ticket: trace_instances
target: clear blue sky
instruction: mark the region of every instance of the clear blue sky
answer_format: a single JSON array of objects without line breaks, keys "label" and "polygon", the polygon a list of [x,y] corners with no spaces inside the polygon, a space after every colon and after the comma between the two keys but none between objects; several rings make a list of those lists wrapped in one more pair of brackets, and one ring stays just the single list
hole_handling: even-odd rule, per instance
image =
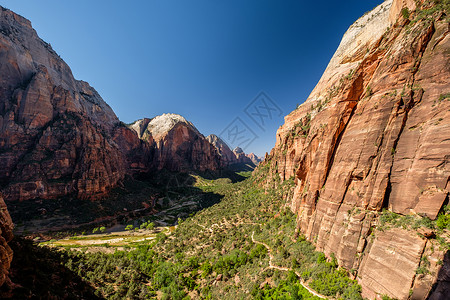
[{"label": "clear blue sky", "polygon": [[[88,81],[112,108],[121,120],[128,123],[143,117],[151,117],[168,112],[179,113],[194,124],[205,136],[211,133],[220,134],[237,116],[258,136],[244,151],[262,155],[274,146],[276,129],[283,123],[283,117],[305,100],[317,82],[337,47],[344,32],[356,19],[383,1],[379,0],[314,1],[274,0],[156,0],[110,1],[13,0],[0,0],[0,4],[29,19],[42,39],[50,43],[71,68],[76,79]],[[278,112],[260,128],[245,114],[244,109],[262,91],[266,92],[282,111],[282,117]]]}]

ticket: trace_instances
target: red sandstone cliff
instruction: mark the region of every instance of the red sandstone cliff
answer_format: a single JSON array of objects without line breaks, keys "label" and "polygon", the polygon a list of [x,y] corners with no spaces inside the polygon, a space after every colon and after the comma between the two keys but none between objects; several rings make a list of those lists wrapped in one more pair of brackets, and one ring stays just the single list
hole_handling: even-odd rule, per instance
[{"label": "red sandstone cliff", "polygon": [[159,170],[164,169],[175,171],[186,171],[195,170],[202,171],[219,169],[221,165],[221,158],[212,144],[196,129],[194,125],[181,116],[176,114],[164,114],[151,119],[141,119],[128,126],[136,132],[139,138],[155,146],[155,151],[152,166]]},{"label": "red sandstone cliff", "polygon": [[[40,39],[28,20],[0,6],[0,71],[2,75],[0,79],[0,187],[7,200],[47,199],[70,195],[92,199],[105,195],[122,181],[126,174],[144,173],[165,168],[175,171],[218,169],[220,159],[211,145],[191,124],[185,121],[175,124],[165,132],[156,132],[157,126],[141,135],[121,123],[112,110],[94,89],[85,82],[75,80],[69,67],[52,49],[50,45]],[[158,117],[151,120],[144,119],[138,122],[150,126],[157,123]]]},{"label": "red sandstone cliff", "polygon": [[[68,194],[74,194],[82,198],[89,198],[104,194],[121,180],[127,171],[126,158],[127,153],[121,150],[113,138],[117,130],[129,130],[121,128],[119,121],[112,110],[89,84],[74,79],[70,69],[60,57],[52,50],[51,46],[39,38],[28,20],[8,10],[0,8],[0,71],[2,75],[0,79],[0,182],[7,199],[53,198]],[[131,143],[132,147],[138,147],[140,142],[137,136]]]},{"label": "red sandstone cliff", "polygon": [[233,150],[231,150],[225,142],[217,136],[213,134],[210,135],[205,138],[214,146],[221,157],[222,166],[226,167],[230,165],[239,163],[248,164],[253,168],[254,166],[258,165],[261,159],[253,153],[247,154],[240,148],[238,147]]},{"label": "red sandstone cliff", "polygon": [[210,135],[205,138],[216,148],[216,149],[221,158],[221,161],[223,166],[227,166],[231,164],[237,163],[237,159],[236,156],[233,152],[223,140],[219,137],[213,134]]},{"label": "red sandstone cliff", "polygon": [[5,203],[0,193],[0,286],[2,286],[7,280],[10,267],[13,256],[13,252],[8,244],[13,237],[12,231],[13,229],[13,224]]},{"label": "red sandstone cliff", "polygon": [[[382,231],[377,229],[380,211],[384,208],[402,215],[424,216],[434,219],[448,199],[450,176],[450,45],[448,1],[427,1],[416,8],[416,1],[388,0],[356,21],[349,29],[319,82],[305,103],[285,118],[285,123],[277,132],[276,146],[262,164],[270,166],[271,173],[284,179],[295,177],[296,189],[289,206],[297,214],[298,229],[322,251],[329,255],[334,252],[341,266],[355,273],[363,288],[363,294],[370,298],[383,295],[406,300],[411,292],[414,299],[425,299],[440,268],[438,262],[444,258],[436,241],[402,228],[393,228]],[[421,262],[428,261],[429,273],[420,275],[415,273]],[[407,6],[409,10],[400,11]]]},{"label": "red sandstone cliff", "polygon": [[237,148],[233,149],[233,152],[236,157],[238,163],[252,164],[252,162],[251,160],[240,147],[235,147]]}]

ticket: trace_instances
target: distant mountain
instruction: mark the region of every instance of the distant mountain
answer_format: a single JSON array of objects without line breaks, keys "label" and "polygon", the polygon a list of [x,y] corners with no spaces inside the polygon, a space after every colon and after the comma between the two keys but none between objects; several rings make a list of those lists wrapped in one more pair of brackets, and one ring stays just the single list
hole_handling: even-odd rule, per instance
[{"label": "distant mountain", "polygon": [[209,141],[197,130],[193,124],[180,115],[176,114],[164,114],[151,119],[146,118],[134,122],[128,127],[135,131],[140,139],[154,146],[155,150],[152,164],[157,170],[164,169],[175,171],[184,171],[197,170],[201,171],[210,170],[219,170],[221,163],[221,158]]},{"label": "distant mountain", "polygon": [[252,153],[245,155],[256,165],[257,165],[264,159],[260,157],[259,157],[255,154],[253,153]]},{"label": "distant mountain", "polygon": [[236,147],[233,151],[233,152],[235,155],[238,163],[248,164],[255,165],[251,159],[245,153],[240,147]]},{"label": "distant mountain", "polygon": [[248,169],[252,170],[262,160],[258,157],[252,153],[248,155],[239,147],[237,147],[232,151],[225,142],[217,136],[212,134],[207,137],[208,141],[214,146],[221,157],[222,166],[227,167],[234,164],[239,164],[243,165],[243,169],[248,170]]},{"label": "distant mountain", "polygon": [[[119,183],[131,169],[129,162],[134,161],[138,167],[140,158],[133,157],[133,153],[145,153],[146,149],[132,131],[122,126],[112,110],[88,83],[75,80],[69,67],[56,53],[49,44],[40,39],[28,20],[2,7],[0,13],[0,110],[0,185],[7,200],[23,200],[37,198],[55,198],[70,194],[75,195],[80,198],[95,198],[105,194]],[[119,147],[126,142],[126,147]]]},{"label": "distant mountain", "polygon": [[226,166],[237,162],[236,156],[233,152],[223,140],[217,136],[213,134],[209,134],[206,138],[217,150],[219,154],[221,157],[221,159],[223,166]]}]

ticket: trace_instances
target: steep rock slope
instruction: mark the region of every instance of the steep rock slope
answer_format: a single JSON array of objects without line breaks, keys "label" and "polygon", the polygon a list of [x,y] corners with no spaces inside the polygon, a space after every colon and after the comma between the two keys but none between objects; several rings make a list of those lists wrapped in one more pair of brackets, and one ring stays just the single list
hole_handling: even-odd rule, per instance
[{"label": "steep rock slope", "polygon": [[231,150],[225,142],[217,136],[213,134],[210,135],[205,138],[214,146],[221,157],[221,162],[224,167],[234,164],[239,163],[250,164],[251,166],[259,164],[261,159],[253,153],[247,154],[240,148],[238,147],[233,150]]},{"label": "steep rock slope", "polygon": [[13,224],[5,203],[1,194],[0,195],[0,286],[2,286],[7,280],[10,267],[13,256],[13,253],[8,243],[12,240],[13,236],[12,232],[13,228]]},{"label": "steep rock slope", "polygon": [[240,163],[253,165],[253,163],[252,161],[245,153],[240,147],[235,147],[237,148],[233,149],[233,152],[236,157],[237,162]]},{"label": "steep rock slope", "polygon": [[[88,83],[74,79],[70,69],[62,59],[52,50],[51,46],[39,38],[28,20],[6,9],[0,8],[0,71],[2,75],[0,79],[0,182],[7,200],[23,200],[35,198],[53,198],[69,194],[75,194],[81,198],[91,198],[105,193],[123,178],[128,169],[127,161],[135,161],[131,154],[121,150],[117,143],[127,140],[128,149],[142,147],[139,138],[129,135],[133,132],[120,124],[115,114],[99,95]],[[144,167],[138,163],[135,167]]]},{"label": "steep rock slope", "polygon": [[245,155],[254,163],[252,164],[258,165],[262,160],[262,158],[257,156],[256,154],[252,153]]},{"label": "steep rock slope", "polygon": [[196,129],[194,125],[181,116],[176,114],[163,114],[152,119],[144,118],[133,123],[129,127],[134,130],[141,139],[155,146],[155,151],[152,166],[159,170],[164,168],[173,171],[182,171],[197,170],[202,171],[219,169],[221,165],[221,158],[212,144]]},{"label": "steep rock slope", "polygon": [[[413,291],[413,298],[422,299],[428,294],[439,268],[438,262],[443,256],[434,242],[407,230],[398,228],[374,232],[379,220],[380,211],[384,208],[402,215],[419,215],[434,219],[448,199],[450,175],[450,41],[448,15],[448,1],[425,1],[416,8],[416,1],[388,0],[356,21],[345,34],[340,45],[319,82],[305,103],[285,118],[285,123],[277,132],[276,146],[261,165],[270,167],[272,173],[284,180],[294,177],[296,184],[295,193],[290,203],[291,209],[298,214],[298,229],[321,250],[330,256],[333,252],[341,265],[354,273],[358,278],[366,296],[386,295],[405,300]],[[429,274],[417,276],[416,270],[424,260],[429,262]],[[405,6],[414,11],[402,10]]]},{"label": "steep rock slope", "polygon": [[214,146],[221,157],[221,161],[223,166],[226,166],[237,162],[237,160],[236,156],[233,152],[223,140],[219,137],[213,134],[206,136],[207,140]]}]

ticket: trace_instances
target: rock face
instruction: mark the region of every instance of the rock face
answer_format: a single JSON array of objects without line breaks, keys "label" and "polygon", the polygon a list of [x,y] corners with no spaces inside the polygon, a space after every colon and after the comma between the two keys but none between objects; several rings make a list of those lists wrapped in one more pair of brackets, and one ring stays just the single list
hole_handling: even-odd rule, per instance
[{"label": "rock face", "polygon": [[11,262],[13,257],[13,253],[8,243],[12,240],[13,236],[12,232],[13,228],[13,224],[5,203],[0,193],[0,287],[7,281]]},{"label": "rock face", "polygon": [[150,144],[154,144],[155,150],[154,157],[152,165],[159,170],[164,168],[173,171],[184,171],[195,170],[202,171],[219,169],[221,165],[221,159],[214,146],[210,144],[206,138],[196,129],[194,125],[181,116],[176,114],[164,114],[151,119],[140,119],[129,126],[136,132],[139,138]]},{"label": "rock face", "polygon": [[217,136],[211,133],[206,139],[214,146],[221,157],[222,165],[225,167],[230,165],[239,163],[248,164],[256,166],[262,160],[253,153],[247,154],[239,147],[236,148],[232,151],[224,141]]},{"label": "rock face", "polygon": [[246,155],[253,163],[253,164],[257,165],[263,160],[255,154],[254,153],[251,153]]},{"label": "rock face", "polygon": [[233,153],[234,153],[236,157],[237,163],[249,164],[253,164],[252,160],[250,159],[240,147],[235,147],[237,148],[233,149]]},{"label": "rock face", "polygon": [[[355,271],[366,296],[384,295],[407,300],[410,288],[414,291],[413,298],[429,293],[433,280],[416,276],[415,271],[431,242],[402,230],[377,233],[372,241],[371,234],[377,226],[379,212],[384,208],[402,215],[416,214],[434,219],[448,198],[450,177],[450,45],[449,24],[441,5],[438,9],[428,2],[414,10],[417,1],[388,0],[358,20],[349,29],[319,82],[303,105],[285,117],[285,123],[277,132],[276,146],[261,164],[270,166],[271,172],[283,180],[295,177],[296,187],[290,206],[298,216],[298,229],[322,251],[328,255],[335,254],[341,266]],[[399,11],[406,5],[412,10],[407,21]]]},{"label": "rock face", "polygon": [[[69,194],[75,194],[81,198],[90,198],[102,195],[117,184],[124,176],[128,170],[126,152],[119,148],[114,138],[121,131],[123,136],[133,132],[123,127],[112,110],[89,84],[74,79],[70,69],[60,57],[52,50],[51,46],[40,39],[32,28],[29,21],[11,11],[0,8],[0,71],[2,75],[0,79],[0,181],[8,200],[23,200],[35,198],[53,198]],[[135,148],[140,146],[139,138],[131,138],[129,148]]]},{"label": "rock face", "polygon": [[237,160],[236,156],[233,152],[224,141],[217,136],[213,134],[210,135],[205,138],[214,146],[221,157],[221,161],[224,167],[229,165],[237,162]]},{"label": "rock face", "polygon": [[151,120],[145,119],[135,123],[131,129],[119,121],[112,110],[88,83],[75,80],[68,65],[52,50],[51,46],[40,39],[28,20],[6,9],[0,7],[0,112],[0,188],[4,193],[6,200],[50,199],[71,194],[79,198],[94,199],[105,195],[122,181],[126,174],[147,173],[157,169],[166,168],[177,171],[216,169],[220,166],[220,159],[214,149],[195,127],[180,116],[164,115]]}]

